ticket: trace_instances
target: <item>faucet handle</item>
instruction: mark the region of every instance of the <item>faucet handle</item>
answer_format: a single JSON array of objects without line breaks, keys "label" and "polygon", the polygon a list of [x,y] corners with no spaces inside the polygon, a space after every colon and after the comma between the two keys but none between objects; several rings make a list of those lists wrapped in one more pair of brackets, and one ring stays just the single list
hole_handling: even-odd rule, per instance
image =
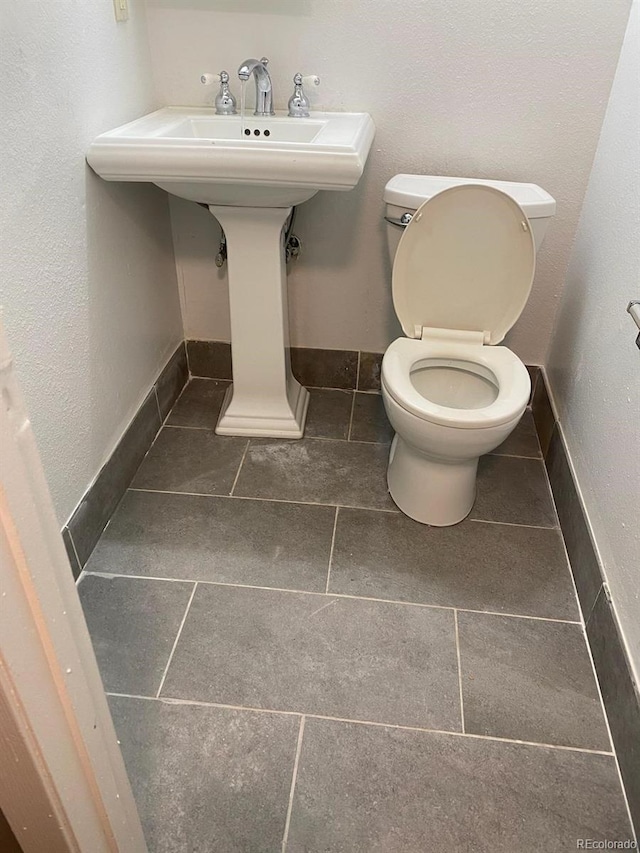
[{"label": "faucet handle", "polygon": [[293,81],[294,83],[294,91],[288,103],[289,110],[288,115],[291,117],[309,117],[310,102],[303,88],[304,84],[309,84],[317,86],[320,84],[320,78],[315,75],[310,75],[305,77],[299,72],[294,75]]},{"label": "faucet handle", "polygon": [[321,81],[319,76],[315,75],[307,75],[302,77],[302,82],[304,86],[316,86],[316,87],[320,86]]},{"label": "faucet handle", "polygon": [[216,115],[234,115],[238,112],[236,108],[237,104],[236,99],[230,91],[229,82],[229,75],[224,69],[219,74],[220,80],[220,89],[215,99]]},{"label": "faucet handle", "polygon": [[204,86],[208,86],[218,82],[220,83],[220,89],[216,96],[214,103],[217,115],[233,115],[237,113],[236,107],[237,103],[235,98],[231,92],[229,86],[229,75],[224,69],[218,74],[214,74],[206,73],[201,75],[200,80]]}]

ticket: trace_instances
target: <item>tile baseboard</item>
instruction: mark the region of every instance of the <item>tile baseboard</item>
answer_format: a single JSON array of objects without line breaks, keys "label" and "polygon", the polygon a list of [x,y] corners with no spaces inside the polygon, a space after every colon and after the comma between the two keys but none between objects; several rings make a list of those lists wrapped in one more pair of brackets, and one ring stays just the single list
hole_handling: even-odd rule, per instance
[{"label": "tile baseboard", "polygon": [[[298,381],[306,387],[332,388],[344,390],[380,390],[379,378],[382,353],[369,353],[359,354],[358,351],[291,347],[292,370]],[[232,380],[231,353],[231,346],[229,342],[189,340],[186,344],[190,371],[193,376],[222,380]],[[367,357],[358,359],[360,354]]]},{"label": "tile baseboard", "polygon": [[61,531],[74,577],[77,579],[114,511],[161,427],[165,419],[189,378],[185,343],[181,343],[162,370],[121,439]]},{"label": "tile baseboard", "polygon": [[574,579],[588,639],[628,800],[631,817],[636,833],[640,835],[640,695],[594,542],[570,460],[561,426],[556,417],[543,370],[539,370],[532,398],[532,411]]},{"label": "tile baseboard", "polygon": [[[292,370],[299,382],[306,387],[379,392],[383,353],[365,351],[291,347]],[[186,343],[190,371],[192,376],[222,380],[232,380],[231,357],[231,346],[229,342],[190,340]],[[531,379],[532,390],[531,395],[533,399],[540,370],[539,366],[527,366]]]}]

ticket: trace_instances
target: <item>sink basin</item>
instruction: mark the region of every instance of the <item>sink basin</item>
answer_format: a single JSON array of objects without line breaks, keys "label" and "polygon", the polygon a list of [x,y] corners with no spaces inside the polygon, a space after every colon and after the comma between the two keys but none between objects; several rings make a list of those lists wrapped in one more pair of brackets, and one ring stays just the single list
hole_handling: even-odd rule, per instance
[{"label": "sink basin", "polygon": [[347,191],[353,188],[361,177],[375,131],[371,117],[365,113],[336,113],[314,112],[310,118],[289,118],[285,112],[268,118],[246,116],[244,126],[239,116],[216,116],[210,108],[167,107],[95,138],[86,158],[94,170],[105,180],[152,182],[169,192],[190,200],[207,204],[261,207],[284,207],[299,204],[321,190]]},{"label": "sink basin", "polygon": [[243,147],[254,142],[260,145],[268,144],[272,146],[282,142],[291,143],[311,143],[326,126],[328,122],[315,119],[294,119],[282,116],[270,117],[266,119],[257,117],[243,124],[240,118],[215,116],[199,118],[193,116],[162,131],[160,135],[168,139],[206,139],[212,144],[217,144],[216,140],[244,142]]}]

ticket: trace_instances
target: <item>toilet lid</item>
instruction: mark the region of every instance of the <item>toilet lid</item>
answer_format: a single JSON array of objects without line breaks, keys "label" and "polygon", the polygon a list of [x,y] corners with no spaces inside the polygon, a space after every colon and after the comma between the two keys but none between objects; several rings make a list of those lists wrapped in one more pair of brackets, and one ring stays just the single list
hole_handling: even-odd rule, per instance
[{"label": "toilet lid", "polygon": [[492,187],[481,185],[461,185],[444,190],[422,204],[405,230],[398,246],[393,269],[392,290],[395,310],[406,336],[421,337],[421,327],[485,332],[489,344],[498,344],[518,319],[529,297],[535,269],[535,245],[527,218],[521,207],[508,195]]}]

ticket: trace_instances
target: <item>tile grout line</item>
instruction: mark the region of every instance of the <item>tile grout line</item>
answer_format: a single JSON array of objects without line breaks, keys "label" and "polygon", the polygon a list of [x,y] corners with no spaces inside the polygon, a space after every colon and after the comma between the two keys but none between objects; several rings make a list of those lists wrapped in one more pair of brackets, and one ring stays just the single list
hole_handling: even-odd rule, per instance
[{"label": "tile grout line", "polygon": [[77,579],[76,580],[76,584],[78,583],[81,576],[84,571],[84,567],[82,563],[79,558],[73,537],[72,533],[69,527],[65,525],[64,529],[66,529],[72,546],[73,552],[77,561],[78,566],[80,567],[80,571]]},{"label": "tile grout line", "polygon": [[557,525],[553,526],[532,525],[512,522],[497,521],[486,519],[467,518],[468,521],[474,523],[480,523],[500,525],[512,527],[524,528],[542,530],[559,531],[560,529]]},{"label": "tile grout line", "polygon": [[[359,389],[355,387],[342,387],[321,385],[317,386],[308,383],[304,383],[299,378],[298,380],[302,386],[309,390],[352,392],[357,391],[360,393],[381,396],[381,392],[374,389],[369,390],[363,389]],[[190,375],[190,380],[201,380],[221,383],[232,384],[233,380],[207,376]]]},{"label": "tile grout line", "polygon": [[352,393],[352,397],[350,414],[349,425],[347,435],[347,442],[351,442],[351,436],[352,432],[354,415],[356,399],[356,395],[358,392],[354,390],[350,393]]},{"label": "tile grout line", "polygon": [[[201,492],[202,493],[158,489],[135,487],[129,487],[128,491],[147,493],[194,497],[217,498],[291,504],[303,506],[328,507],[335,508],[336,506],[342,509],[384,513],[396,516],[402,515],[398,509],[386,509],[368,506],[348,505],[277,498],[257,496],[228,494],[209,493]],[[464,520],[475,523],[481,523],[501,525],[512,527],[556,531],[561,529],[557,526],[550,526],[534,525],[485,519],[468,518]],[[372,444],[367,442],[357,442]]]},{"label": "tile grout line", "polygon": [[211,493],[200,493],[157,489],[134,487],[129,487],[128,491],[156,494],[162,494],[180,496],[243,500],[290,504],[304,506],[324,507],[363,510],[367,511],[385,513],[395,515],[400,515],[399,509],[385,509],[374,507],[346,506],[339,504],[294,500],[243,495]]},{"label": "tile grout line", "polygon": [[335,543],[339,509],[340,507],[336,506],[332,535],[329,558],[328,564],[327,577],[325,587],[325,594],[328,594],[331,575],[332,563]]},{"label": "tile grout line", "polygon": [[275,587],[187,578],[175,578],[83,570],[83,575],[88,576],[95,576],[109,579],[116,578],[125,578],[133,580],[146,580],[173,583],[191,583],[209,586],[215,586],[299,595],[311,595],[357,601],[374,602],[399,606],[416,607],[427,609],[472,613],[477,615],[499,617],[575,625],[582,628],[580,621],[573,620],[485,610],[480,610],[446,605],[378,598],[369,596],[360,596],[334,592],[330,593],[326,592],[282,587]]},{"label": "tile grout line", "polygon": [[[564,543],[564,535],[562,529],[554,495],[546,459],[547,458],[543,455],[541,460],[542,464],[543,474],[555,518],[555,525],[560,532]],[[581,610],[579,599],[577,596],[577,586],[576,588],[576,595],[579,606],[579,610]],[[568,557],[568,551],[567,553],[567,559]]]},{"label": "tile grout line", "polygon": [[109,692],[105,695],[116,697],[178,705],[205,707],[274,715],[303,717],[312,719],[405,731],[409,731],[468,739],[552,749],[554,750],[604,756],[615,758],[615,752],[589,748],[497,737],[453,730],[435,729],[386,722],[352,719],[306,712],[263,708],[169,697],[158,697],[135,694]]},{"label": "tile grout line", "polygon": [[153,386],[154,396],[156,403],[156,407],[158,412],[160,424],[162,429],[163,423],[163,419],[158,396],[157,387],[157,380]]},{"label": "tile grout line", "polygon": [[487,455],[494,456],[498,456],[504,458],[509,458],[526,459],[544,462],[542,455],[530,456],[520,454],[498,453],[495,451],[490,451]]},{"label": "tile grout line", "polygon": [[282,853],[286,853],[292,813],[295,789],[297,778],[300,757],[305,725],[305,716],[303,713],[300,720],[292,777],[286,818],[282,844]]},{"label": "tile grout line", "polygon": [[163,423],[167,424],[166,423],[171,414],[179,402],[186,393],[191,383],[192,378],[189,371],[189,376],[175,400],[165,418]]},{"label": "tile grout line", "polygon": [[351,389],[356,393],[359,389],[360,374],[361,360],[361,351],[358,349],[357,354],[356,380],[354,389]]},{"label": "tile grout line", "polygon": [[164,685],[165,680],[179,640],[185,623],[195,594],[199,582],[195,582],[193,589],[188,602],[175,639],[156,694],[156,699],[160,698],[160,693]]},{"label": "tile grout line", "polygon": [[248,439],[242,455],[238,469],[231,488],[229,495],[229,497],[234,497],[233,493],[236,487],[248,450],[250,443],[250,439]]},{"label": "tile grout line", "polygon": [[457,609],[454,609],[455,638],[456,644],[459,690],[462,733],[465,734],[465,724],[464,707],[463,694],[462,677],[460,643],[459,636],[458,613]]},{"label": "tile grout line", "polygon": [[[347,389],[330,389],[320,388],[314,390],[336,390],[352,394],[353,398],[350,423],[349,427],[349,437],[345,439],[327,436],[317,436],[304,435],[303,439],[310,441],[332,442],[344,444],[349,443],[380,446],[387,446],[391,441],[376,441],[350,438],[355,400],[355,395],[368,393],[374,396],[380,396],[379,394],[372,392],[355,391]],[[183,429],[196,430],[211,432],[215,432],[215,427],[199,426],[195,426],[184,424],[172,424],[166,422],[171,413],[161,423],[161,428]],[[528,456],[515,454],[497,453],[492,452],[484,455],[494,456],[498,456],[502,458],[513,458],[530,460],[542,462],[545,460],[540,456]],[[270,439],[271,440],[298,441],[301,439],[291,439],[283,437]]]},{"label": "tile grout line", "polygon": [[162,428],[173,429],[183,429],[187,430],[198,431],[215,432],[214,428],[208,427],[196,426],[179,424],[175,424],[165,423]]},{"label": "tile grout line", "polygon": [[[381,396],[372,392],[350,391],[353,396],[349,426],[348,435],[346,439],[327,436],[314,436],[304,435],[303,438],[310,441],[318,441],[342,443],[349,443],[380,446],[388,446],[391,441],[381,441],[361,439],[352,439],[351,435],[353,423],[356,395],[360,393],[369,393],[375,396]],[[196,426],[184,424],[176,424],[168,423],[166,418],[161,424],[161,428],[194,430],[210,432],[215,432],[215,428],[208,426]],[[533,456],[529,455],[514,454],[490,452],[488,456],[497,456],[501,458],[523,459],[525,460],[544,461],[540,455]],[[322,389],[315,390],[333,390],[335,389]],[[280,440],[294,440],[285,438]]]}]

